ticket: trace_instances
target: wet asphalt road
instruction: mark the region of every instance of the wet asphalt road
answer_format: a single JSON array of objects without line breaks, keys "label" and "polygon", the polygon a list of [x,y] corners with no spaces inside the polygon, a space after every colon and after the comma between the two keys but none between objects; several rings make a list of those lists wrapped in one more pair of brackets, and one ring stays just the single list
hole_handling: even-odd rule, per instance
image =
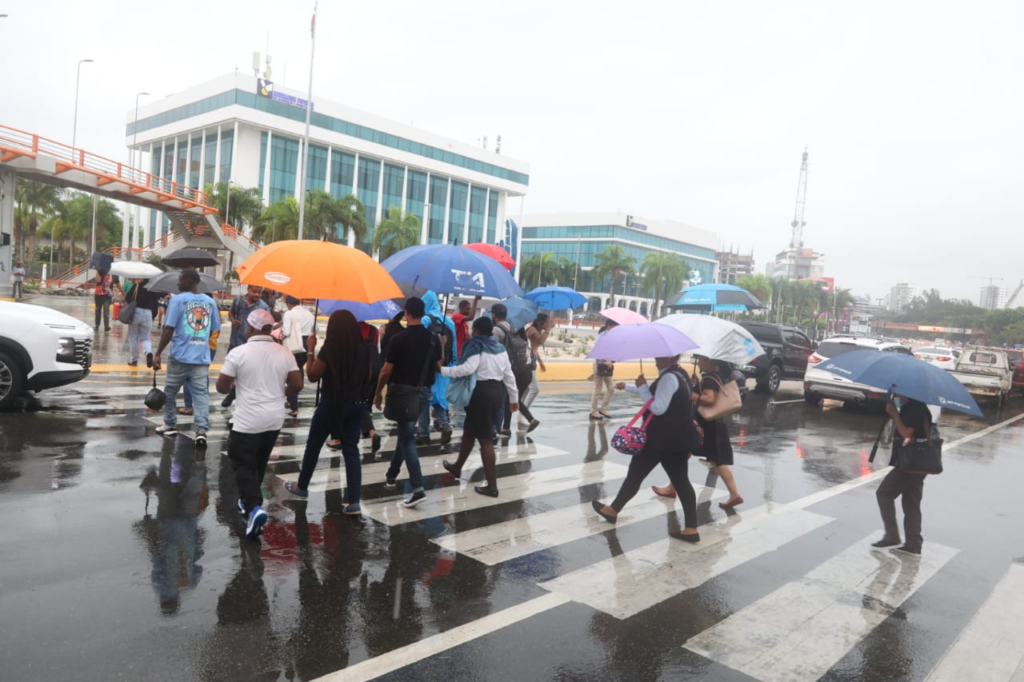
[{"label": "wet asphalt road", "polygon": [[[695,549],[665,538],[678,525],[676,513],[642,489],[614,528],[587,517],[587,502],[615,496],[629,459],[607,447],[612,434],[638,408],[630,396],[616,396],[611,424],[588,424],[584,394],[567,389],[545,391],[536,403],[540,429],[511,439],[499,454],[500,499],[484,504],[467,483],[442,475],[440,446],[421,448],[430,502],[410,514],[384,489],[382,469],[394,446],[364,457],[364,518],[342,516],[344,475],[339,458],[324,453],[309,502],[286,500],[281,481],[296,477],[313,397],[304,392],[301,419],[287,421],[265,485],[271,519],[261,544],[243,539],[234,481],[223,455],[225,412],[214,408],[210,448],[203,457],[188,438],[162,439],[141,403],[149,375],[143,372],[95,375],[73,386],[42,393],[32,412],[0,414],[0,653],[4,679],[312,679],[348,668],[338,679],[448,680],[921,679],[946,672],[964,649],[957,638],[992,626],[986,601],[1024,557],[1021,442],[1024,407],[1019,401],[982,422],[944,413],[940,425],[947,444],[946,473],[926,481],[924,504],[925,553],[920,560],[869,550],[867,542],[881,535],[873,492],[888,455],[866,461],[880,417],[827,404],[825,410],[808,408],[796,393],[751,397],[731,425],[738,483],[747,503],[729,518],[717,505],[724,487],[700,462],[690,461],[690,478],[698,488],[703,541]],[[997,656],[979,656],[968,679],[1000,679]],[[98,363],[119,353],[117,327],[97,343]],[[647,483],[664,482],[657,469]]]}]

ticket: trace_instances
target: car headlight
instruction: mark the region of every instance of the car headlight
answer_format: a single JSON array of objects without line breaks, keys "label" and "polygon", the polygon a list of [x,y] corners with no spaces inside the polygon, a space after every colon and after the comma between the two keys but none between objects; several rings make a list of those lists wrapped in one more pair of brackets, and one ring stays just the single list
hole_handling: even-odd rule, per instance
[{"label": "car headlight", "polygon": [[67,337],[63,337],[58,340],[57,360],[63,362],[75,362],[75,342],[73,338]]}]

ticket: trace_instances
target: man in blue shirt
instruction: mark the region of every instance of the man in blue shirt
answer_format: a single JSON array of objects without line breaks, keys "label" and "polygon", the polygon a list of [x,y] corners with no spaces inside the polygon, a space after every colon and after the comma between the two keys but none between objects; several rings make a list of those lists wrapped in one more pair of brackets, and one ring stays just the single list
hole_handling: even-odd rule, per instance
[{"label": "man in blue shirt", "polygon": [[[262,299],[263,287],[248,284],[246,296],[237,296],[233,302],[228,312],[228,319],[232,326],[229,347],[229,352],[237,347],[245,344],[247,340],[246,331],[246,321],[251,313],[259,309],[270,310],[270,306]],[[235,390],[233,388],[222,402],[221,407],[228,408],[232,404],[236,396]]]},{"label": "man in blue shirt", "polygon": [[170,344],[170,354],[165,385],[166,401],[164,409],[164,425],[156,429],[157,433],[168,436],[176,435],[177,410],[176,403],[177,392],[187,383],[193,398],[196,447],[205,447],[207,443],[206,435],[209,427],[209,396],[208,385],[210,358],[209,340],[211,332],[220,330],[220,312],[213,299],[197,291],[201,279],[195,269],[184,269],[179,276],[179,294],[174,296],[168,306],[164,327],[153,362],[154,370],[160,370],[163,350]]}]

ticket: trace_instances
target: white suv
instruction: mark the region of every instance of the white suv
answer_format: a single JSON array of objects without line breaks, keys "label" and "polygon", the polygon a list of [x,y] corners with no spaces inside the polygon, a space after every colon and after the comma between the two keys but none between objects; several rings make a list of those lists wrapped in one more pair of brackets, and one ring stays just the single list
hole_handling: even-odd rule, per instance
[{"label": "white suv", "polygon": [[806,402],[813,406],[819,406],[824,398],[851,403],[883,405],[887,397],[887,391],[854,382],[835,374],[816,368],[820,363],[852,351],[867,349],[905,354],[912,354],[910,348],[897,342],[867,337],[847,336],[828,338],[820,343],[808,360],[808,367],[804,377],[804,393]]},{"label": "white suv", "polygon": [[89,375],[92,358],[93,329],[69,315],[41,306],[23,303],[0,302],[0,410],[10,408],[16,399],[27,390],[37,391],[73,383]]}]

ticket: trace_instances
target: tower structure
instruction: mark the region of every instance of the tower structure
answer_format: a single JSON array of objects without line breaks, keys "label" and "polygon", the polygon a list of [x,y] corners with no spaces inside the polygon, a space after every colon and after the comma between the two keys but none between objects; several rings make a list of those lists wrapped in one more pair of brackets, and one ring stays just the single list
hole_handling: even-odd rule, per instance
[{"label": "tower structure", "polygon": [[799,249],[803,247],[803,231],[805,224],[804,216],[805,210],[808,173],[808,153],[806,145],[802,157],[802,161],[799,174],[794,213],[794,216],[791,224],[792,230],[790,249]]}]

